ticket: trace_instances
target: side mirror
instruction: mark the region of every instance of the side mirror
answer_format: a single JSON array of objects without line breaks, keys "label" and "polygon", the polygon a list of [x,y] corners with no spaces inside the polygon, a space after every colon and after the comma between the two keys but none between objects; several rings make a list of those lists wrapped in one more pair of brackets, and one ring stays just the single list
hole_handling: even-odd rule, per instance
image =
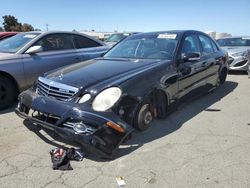
[{"label": "side mirror", "polygon": [[43,50],[42,46],[38,45],[37,46],[33,46],[28,49],[25,53],[28,54],[33,54],[38,53],[43,51]]},{"label": "side mirror", "polygon": [[185,62],[189,62],[187,61],[191,62],[200,60],[200,53],[195,53],[197,52],[193,53],[182,54],[182,60]]}]

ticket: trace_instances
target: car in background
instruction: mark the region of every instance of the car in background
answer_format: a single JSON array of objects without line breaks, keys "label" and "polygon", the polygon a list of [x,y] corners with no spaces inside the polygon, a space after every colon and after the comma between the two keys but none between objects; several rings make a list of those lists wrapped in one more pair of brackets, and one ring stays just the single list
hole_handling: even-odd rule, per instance
[{"label": "car in background", "polygon": [[239,37],[230,37],[218,39],[217,42],[221,47],[223,49],[227,51],[229,55],[229,69],[232,70],[247,71],[249,66],[250,60],[249,62],[250,56],[250,39],[249,35],[248,37],[241,36]]},{"label": "car in background", "polygon": [[4,40],[5,39],[9,38],[17,34],[19,32],[0,32],[0,41]]},{"label": "car in background", "polygon": [[90,60],[85,63],[80,63],[59,69],[39,78],[32,88],[20,94],[16,113],[21,117],[28,120],[38,126],[42,126],[52,130],[68,140],[78,142],[84,147],[105,157],[110,157],[123,141],[127,139],[130,134],[135,128],[142,131],[151,126],[154,118],[163,118],[188,96],[201,95],[216,88],[225,82],[227,75],[228,67],[227,63],[228,59],[227,53],[218,46],[214,40],[204,33],[196,31],[164,31],[162,32],[143,33],[130,36],[120,42],[108,51],[103,57]]},{"label": "car in background", "polygon": [[106,44],[110,46],[113,46],[114,45],[125,38],[131,35],[136,34],[136,32],[132,32],[128,33],[115,33],[110,35],[105,41]]},{"label": "car in background", "polygon": [[9,106],[17,98],[17,94],[32,85],[39,75],[41,75],[46,72],[60,67],[69,65],[98,57],[107,51],[110,48],[102,42],[98,40],[82,34],[74,32],[57,32],[53,31],[45,32],[31,32],[21,33],[0,42],[0,110]]}]

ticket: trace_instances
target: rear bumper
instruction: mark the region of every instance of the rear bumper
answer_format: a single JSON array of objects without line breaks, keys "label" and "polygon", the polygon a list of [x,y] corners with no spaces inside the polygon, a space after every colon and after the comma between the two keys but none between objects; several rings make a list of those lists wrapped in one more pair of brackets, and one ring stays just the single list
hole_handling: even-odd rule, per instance
[{"label": "rear bumper", "polygon": [[[102,157],[112,157],[114,153],[118,148],[119,146],[134,129],[129,125],[123,121],[115,114],[113,112],[97,113],[86,107],[84,108],[80,105],[75,103],[58,101],[50,98],[37,95],[36,93],[30,90],[27,90],[19,95],[19,103],[16,109],[16,114],[22,118],[30,121],[38,126],[42,126],[55,132],[60,136],[70,141],[76,142],[82,145],[85,149]],[[91,128],[91,131],[81,132],[77,132],[73,126],[81,122],[85,128],[87,127]],[[124,131],[120,132],[108,126],[107,127],[107,122],[112,122],[120,126]]]}]

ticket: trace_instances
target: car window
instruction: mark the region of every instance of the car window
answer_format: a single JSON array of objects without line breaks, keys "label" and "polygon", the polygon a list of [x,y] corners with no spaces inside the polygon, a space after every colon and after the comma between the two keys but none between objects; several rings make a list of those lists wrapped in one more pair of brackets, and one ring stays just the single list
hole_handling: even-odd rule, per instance
[{"label": "car window", "polygon": [[113,58],[131,58],[152,59],[165,59],[172,60],[175,53],[175,52],[178,40],[178,37],[176,33],[159,33],[157,34],[151,34],[141,35],[129,37],[125,39],[119,43],[109,51],[105,55],[104,57]]},{"label": "car window", "polygon": [[27,44],[32,40],[36,38],[41,33],[35,33],[29,32],[31,33],[21,33],[14,36],[1,41],[0,44],[0,52],[15,53]]},{"label": "car window", "polygon": [[186,37],[183,44],[181,54],[196,53],[200,53],[199,42],[199,41],[196,35],[190,35]]},{"label": "car window", "polygon": [[232,38],[218,39],[217,42],[220,46],[250,46],[250,37],[238,37],[236,38]]},{"label": "car window", "polygon": [[207,37],[203,35],[199,35],[199,39],[200,39],[202,45],[202,49],[203,55],[206,55],[214,52],[214,49],[212,45],[211,40]]},{"label": "car window", "polygon": [[122,34],[113,34],[104,42],[118,42],[126,37],[126,35]]},{"label": "car window", "polygon": [[68,34],[50,34],[48,35],[47,35],[33,45],[34,46],[38,45],[42,46],[44,52],[45,51],[54,51],[63,50],[74,49],[74,47],[72,39],[72,35]]},{"label": "car window", "polygon": [[218,51],[218,47],[216,46],[215,42],[211,40],[211,43],[213,47],[213,49],[216,53]]},{"label": "car window", "polygon": [[94,47],[102,46],[102,45],[95,41],[89,38],[82,36],[78,35],[74,35],[74,39],[75,43],[77,49],[85,48],[89,48]]}]

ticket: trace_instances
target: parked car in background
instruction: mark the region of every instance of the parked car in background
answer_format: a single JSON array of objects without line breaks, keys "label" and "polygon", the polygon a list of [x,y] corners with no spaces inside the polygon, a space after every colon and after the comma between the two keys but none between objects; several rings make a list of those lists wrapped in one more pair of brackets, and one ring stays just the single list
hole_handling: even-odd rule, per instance
[{"label": "parked car in background", "polygon": [[98,40],[82,34],[74,32],[39,32],[35,31],[35,32],[20,33],[10,38],[0,42],[0,109],[3,109],[9,106],[16,98],[18,93],[31,86],[38,77],[40,75],[48,71],[64,66],[80,62],[100,56],[108,50],[108,47],[102,42]]},{"label": "parked car in background", "polygon": [[136,32],[132,32],[128,33],[115,33],[110,35],[105,41],[106,44],[110,46],[113,46],[114,45],[125,38],[133,34],[136,34]]},{"label": "parked car in background", "polygon": [[230,37],[219,39],[218,38],[217,42],[222,48],[223,49],[227,51],[229,55],[229,68],[230,70],[234,70],[247,71],[249,66],[250,60],[249,62],[250,56],[250,37],[246,37],[242,36],[240,37]]},{"label": "parked car in background", "polygon": [[220,49],[216,42],[207,35],[201,32],[195,31],[166,31],[160,32],[144,33],[133,35],[125,39],[112,48],[102,57],[56,70],[47,75],[39,77],[37,83],[30,89],[24,92],[19,95],[19,102],[16,112],[19,116],[32,122],[50,129],[54,131],[66,139],[80,143],[84,147],[106,157],[111,156],[118,147],[128,136],[135,128],[142,131],[148,128],[151,124],[154,118],[164,118],[171,110],[175,109],[177,104],[189,95],[201,94],[211,90],[224,83],[226,79],[228,68],[227,62],[229,57],[226,52]]},{"label": "parked car in background", "polygon": [[11,37],[17,34],[19,32],[0,32],[0,41]]}]

